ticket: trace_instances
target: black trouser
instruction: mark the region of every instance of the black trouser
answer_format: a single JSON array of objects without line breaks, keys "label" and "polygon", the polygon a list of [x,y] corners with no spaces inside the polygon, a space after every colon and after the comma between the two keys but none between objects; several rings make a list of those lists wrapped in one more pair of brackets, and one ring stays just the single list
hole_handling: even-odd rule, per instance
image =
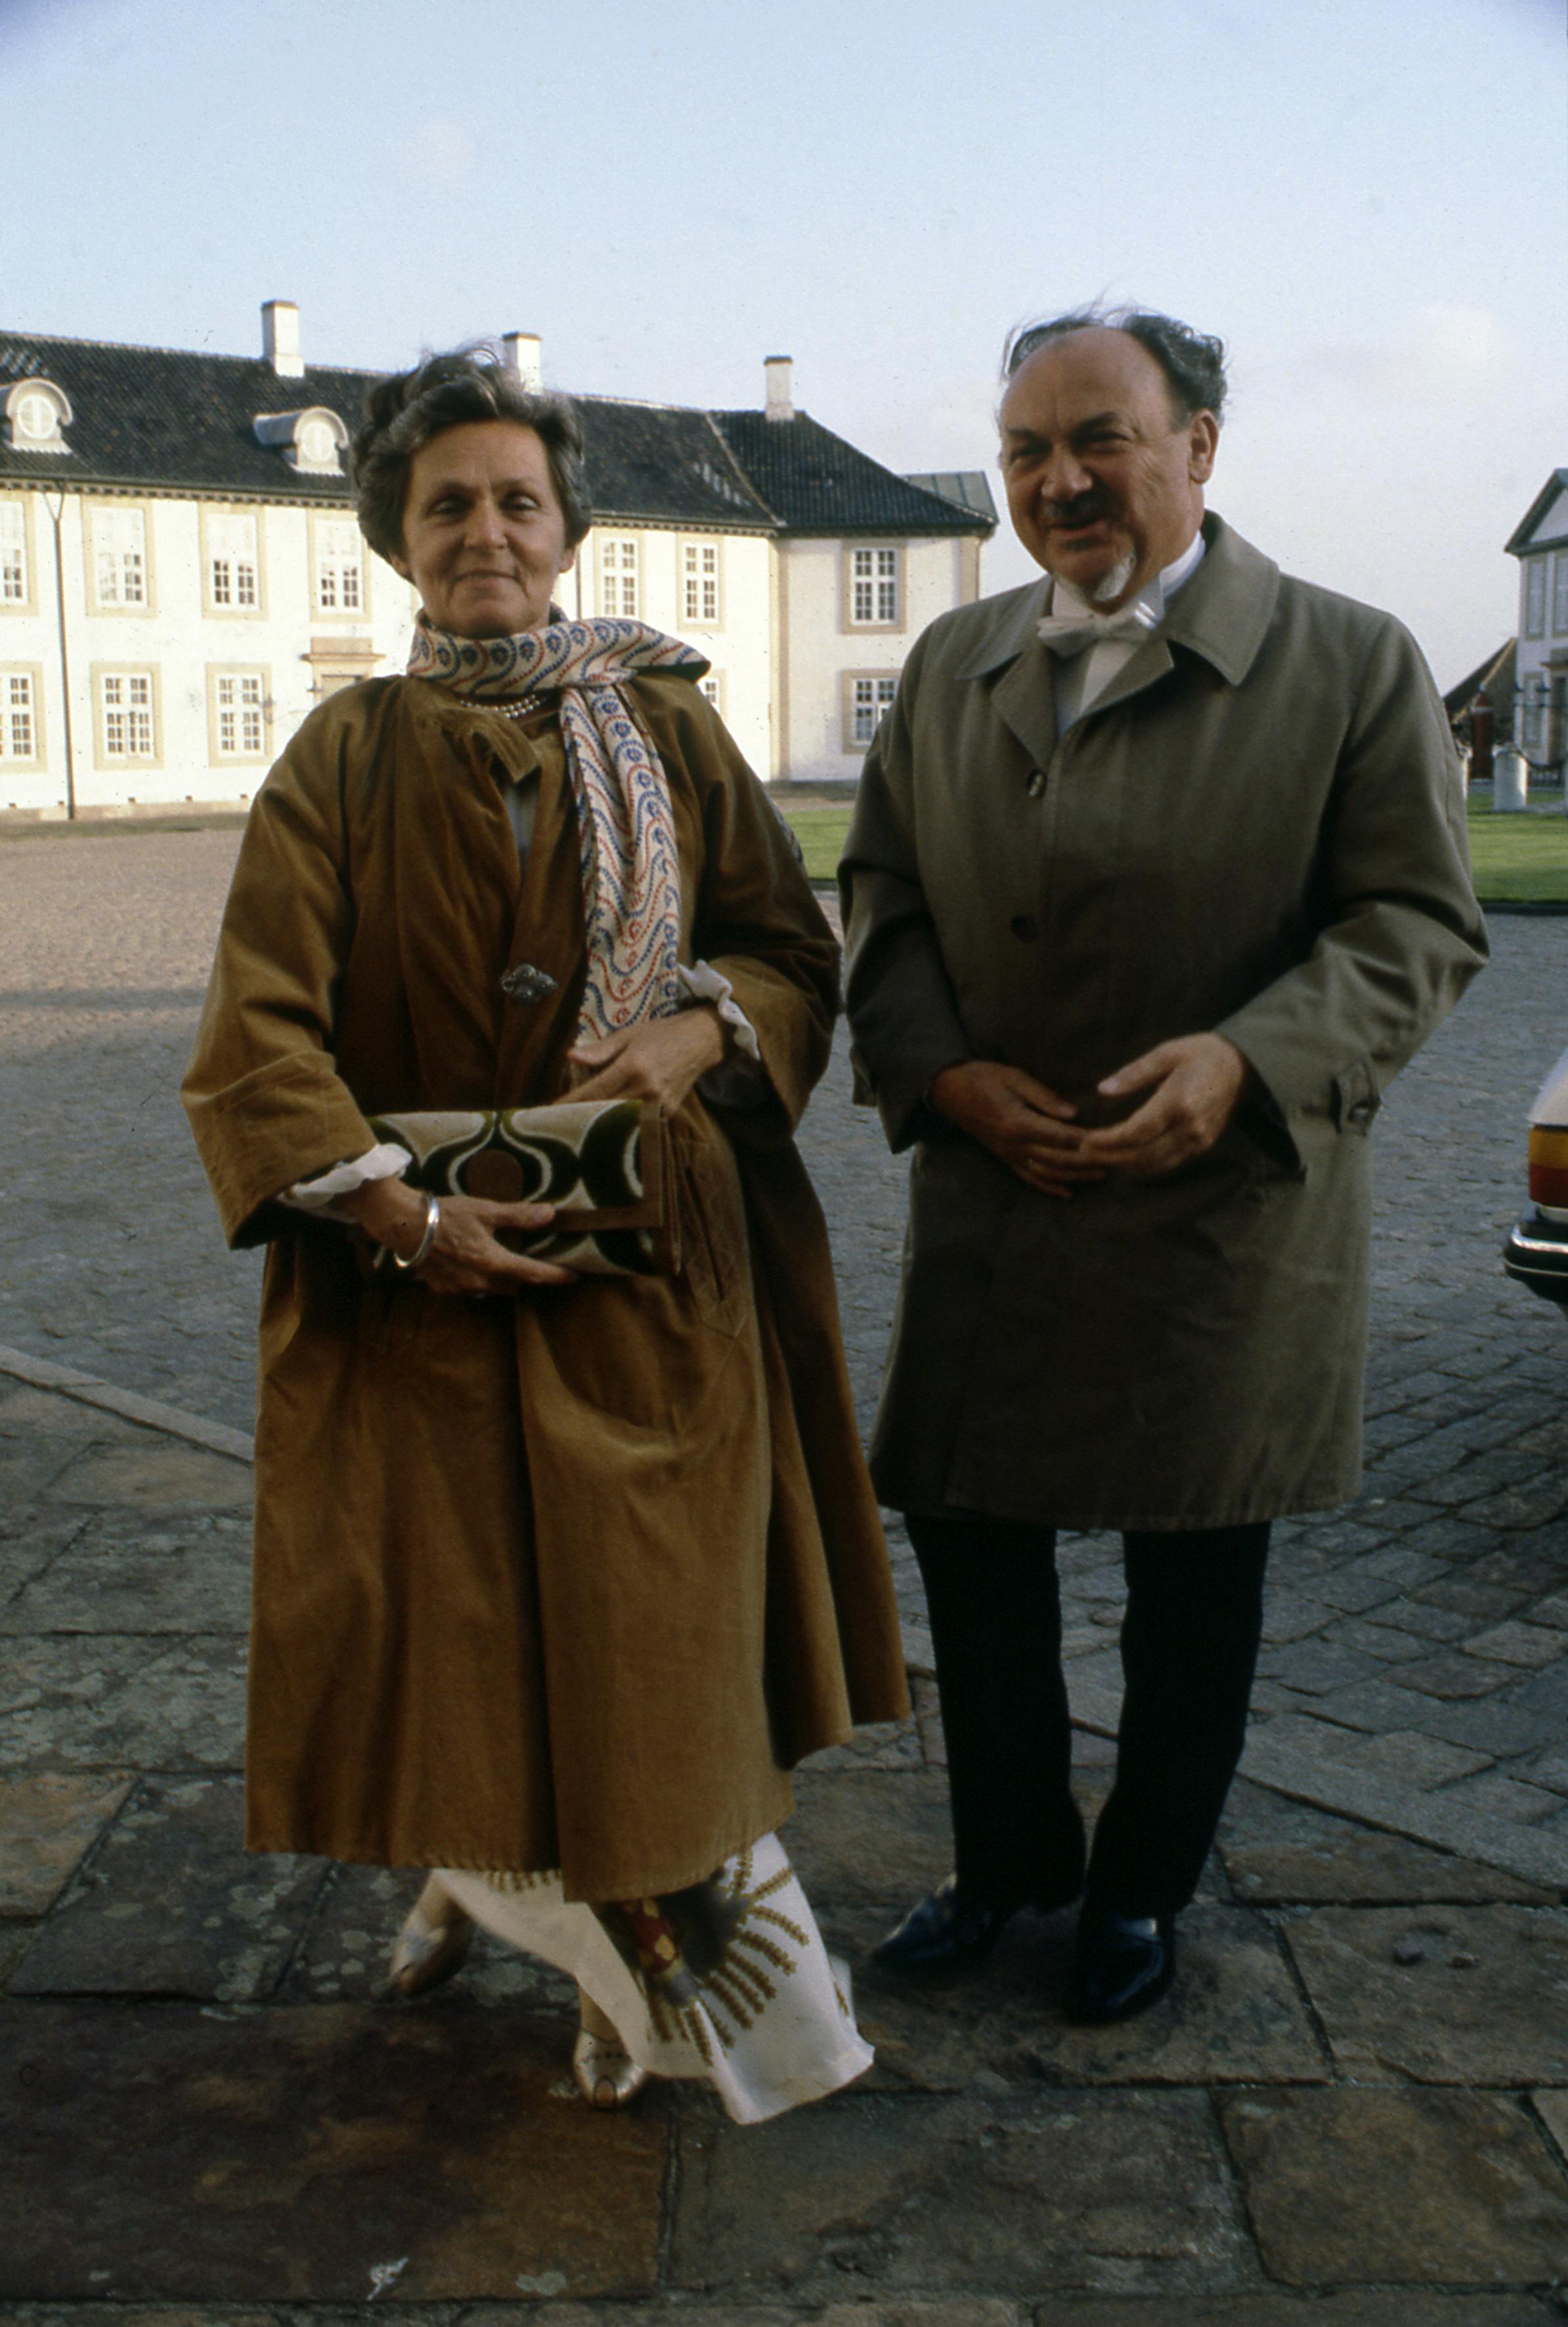
[{"label": "black trouser", "polygon": [[1125,1685],[1115,1785],[1098,1822],[1086,1874],[1084,1827],[1070,1791],[1071,1735],[1060,1659],[1061,1622],[1053,1529],[987,1518],[909,1516],[908,1528],[925,1583],[947,1745],[957,1872],[962,1884],[1002,1904],[1060,1903],[1084,1887],[1091,1900],[1124,1915],[1172,1914],[1193,1896],[1242,1749],[1261,1625],[1269,1525],[1124,1536],[1127,1604],[1120,1636]]}]

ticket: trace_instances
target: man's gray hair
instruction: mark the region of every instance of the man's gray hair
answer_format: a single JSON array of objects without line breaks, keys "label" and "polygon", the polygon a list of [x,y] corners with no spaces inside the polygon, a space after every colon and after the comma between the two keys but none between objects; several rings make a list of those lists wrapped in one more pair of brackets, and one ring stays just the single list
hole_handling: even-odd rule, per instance
[{"label": "man's gray hair", "polygon": [[431,357],[411,370],[380,379],[367,392],[362,422],[353,440],[350,459],[361,528],[369,546],[383,556],[402,551],[404,510],[412,461],[421,447],[447,428],[499,419],[527,426],[539,435],[565,525],[567,547],[576,547],[592,524],[583,469],[583,435],[575,409],[567,397],[528,388],[492,349],[481,343]]},{"label": "man's gray hair", "polygon": [[1041,347],[1085,330],[1106,328],[1124,332],[1143,348],[1158,363],[1166,378],[1178,422],[1189,421],[1202,410],[1221,420],[1227,390],[1224,343],[1219,338],[1199,333],[1184,323],[1163,314],[1130,306],[1110,307],[1093,304],[1020,326],[1010,334],[1003,357],[1003,379],[1007,380]]}]

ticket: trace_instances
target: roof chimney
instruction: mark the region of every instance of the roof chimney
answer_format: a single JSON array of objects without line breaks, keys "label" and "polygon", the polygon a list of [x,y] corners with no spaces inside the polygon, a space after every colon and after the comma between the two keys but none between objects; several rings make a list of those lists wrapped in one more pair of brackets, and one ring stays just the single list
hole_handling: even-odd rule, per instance
[{"label": "roof chimney", "polygon": [[279,378],[302,378],[306,369],[300,350],[299,312],[295,302],[273,299],[262,304],[263,357]]},{"label": "roof chimney", "polygon": [[529,392],[542,393],[542,344],[539,335],[529,332],[511,332],[505,334],[503,340],[506,367]]},{"label": "roof chimney", "polygon": [[774,355],[765,359],[766,404],[764,408],[769,421],[790,421],[796,416],[792,398],[792,359],[788,355]]}]

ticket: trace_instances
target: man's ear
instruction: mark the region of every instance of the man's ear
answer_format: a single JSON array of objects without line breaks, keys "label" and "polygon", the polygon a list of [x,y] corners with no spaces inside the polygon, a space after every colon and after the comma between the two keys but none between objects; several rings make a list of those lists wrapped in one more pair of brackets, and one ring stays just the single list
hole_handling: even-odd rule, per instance
[{"label": "man's ear", "polygon": [[1218,424],[1212,413],[1205,410],[1195,415],[1190,425],[1188,473],[1190,481],[1199,485],[1206,484],[1212,474],[1218,442]]}]

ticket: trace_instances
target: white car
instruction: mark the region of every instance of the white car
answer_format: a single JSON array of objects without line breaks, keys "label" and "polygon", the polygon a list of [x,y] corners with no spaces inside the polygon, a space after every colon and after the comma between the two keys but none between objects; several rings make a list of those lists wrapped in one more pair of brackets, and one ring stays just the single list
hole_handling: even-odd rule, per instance
[{"label": "white car", "polygon": [[1505,1272],[1546,1298],[1568,1305],[1568,1055],[1566,1051],[1552,1069],[1531,1107],[1528,1121],[1528,1191],[1533,1208],[1514,1229],[1504,1248]]}]

